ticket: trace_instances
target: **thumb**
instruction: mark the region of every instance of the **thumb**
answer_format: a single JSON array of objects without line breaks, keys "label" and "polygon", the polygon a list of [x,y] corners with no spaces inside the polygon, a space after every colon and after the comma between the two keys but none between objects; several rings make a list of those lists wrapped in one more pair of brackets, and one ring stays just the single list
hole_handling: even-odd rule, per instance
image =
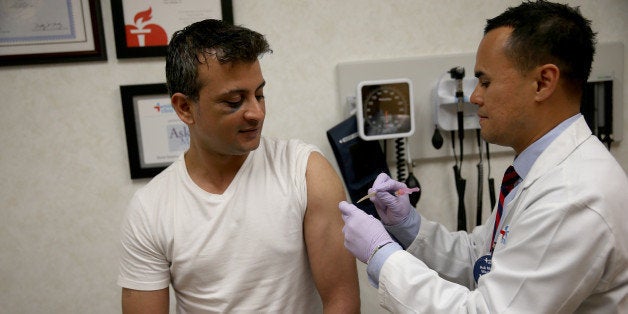
[{"label": "thumb", "polygon": [[346,217],[347,218],[353,213],[356,208],[355,205],[349,203],[345,201],[341,201],[339,204],[339,208],[342,214],[342,218],[346,221]]}]

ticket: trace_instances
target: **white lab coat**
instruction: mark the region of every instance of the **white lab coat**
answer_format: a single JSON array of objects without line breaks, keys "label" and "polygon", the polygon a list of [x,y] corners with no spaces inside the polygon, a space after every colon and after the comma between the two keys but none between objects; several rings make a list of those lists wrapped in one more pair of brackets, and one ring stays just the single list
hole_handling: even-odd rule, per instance
[{"label": "white lab coat", "polygon": [[406,251],[399,251],[390,256],[381,269],[379,281],[380,306],[397,313],[628,313],[628,235],[626,224],[628,220],[628,180],[624,171],[596,137],[592,135],[582,117],[570,126],[540,155],[527,176],[519,185],[513,200],[507,206],[503,226],[509,227],[505,237],[499,235],[493,258],[491,272],[480,277],[476,286],[473,277],[473,265],[479,257],[488,254],[495,216],[495,211],[485,224],[474,229],[472,233],[450,232],[440,225],[422,217],[420,233]]}]

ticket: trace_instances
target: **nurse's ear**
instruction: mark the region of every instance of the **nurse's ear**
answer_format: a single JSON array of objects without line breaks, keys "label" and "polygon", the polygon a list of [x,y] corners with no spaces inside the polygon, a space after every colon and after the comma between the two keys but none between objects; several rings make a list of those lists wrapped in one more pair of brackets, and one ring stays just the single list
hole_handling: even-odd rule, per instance
[{"label": "nurse's ear", "polygon": [[174,93],[171,98],[171,103],[173,108],[181,120],[188,125],[194,124],[194,118],[192,113],[192,109],[193,104],[191,102],[190,98],[185,95],[181,93]]},{"label": "nurse's ear", "polygon": [[556,90],[560,76],[560,69],[556,65],[552,64],[546,64],[536,68],[535,70],[536,90],[535,101],[540,102],[544,101],[550,97]]}]

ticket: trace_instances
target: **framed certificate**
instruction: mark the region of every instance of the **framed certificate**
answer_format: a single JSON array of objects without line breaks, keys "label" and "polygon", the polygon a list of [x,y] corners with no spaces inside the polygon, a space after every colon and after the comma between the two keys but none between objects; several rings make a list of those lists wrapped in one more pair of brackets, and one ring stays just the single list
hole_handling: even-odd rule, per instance
[{"label": "framed certificate", "polygon": [[172,107],[165,82],[160,84],[132,85],[125,85],[120,87],[131,178],[133,179],[153,177],[167,167],[189,148],[189,132],[186,124],[181,121]]},{"label": "framed certificate", "polygon": [[117,58],[159,57],[165,56],[168,43],[173,33],[195,22],[209,18],[222,20],[229,23],[233,23],[232,0],[111,0],[116,47]]},{"label": "framed certificate", "polygon": [[100,0],[0,0],[0,66],[64,62],[107,60],[103,30]]}]

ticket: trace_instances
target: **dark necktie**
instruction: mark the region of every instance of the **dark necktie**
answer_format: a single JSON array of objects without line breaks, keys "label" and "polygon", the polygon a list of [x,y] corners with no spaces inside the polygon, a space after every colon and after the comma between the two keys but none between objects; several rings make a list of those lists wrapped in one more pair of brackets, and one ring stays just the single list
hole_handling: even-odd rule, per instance
[{"label": "dark necktie", "polygon": [[516,183],[520,178],[512,165],[506,169],[506,170],[502,181],[499,198],[494,227],[490,250],[491,254],[493,252],[495,244],[495,239],[498,227],[500,223],[503,212],[504,200],[507,195],[511,192],[514,187]]}]

